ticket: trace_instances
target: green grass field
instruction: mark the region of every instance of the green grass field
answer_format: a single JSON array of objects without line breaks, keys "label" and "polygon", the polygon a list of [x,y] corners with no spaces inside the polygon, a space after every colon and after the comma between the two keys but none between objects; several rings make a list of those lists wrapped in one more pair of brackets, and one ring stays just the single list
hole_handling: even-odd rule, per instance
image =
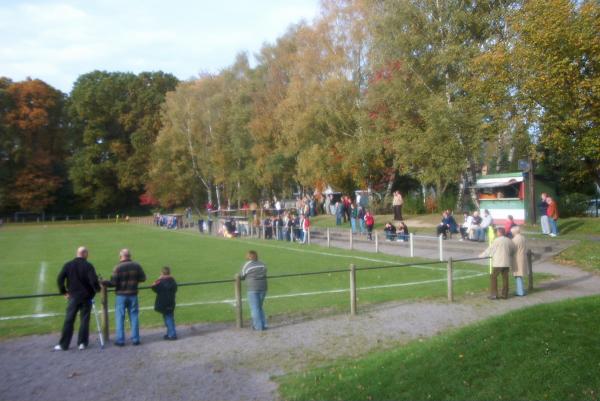
[{"label": "green grass field", "polygon": [[419,340],[392,350],[374,353],[358,360],[344,360],[328,366],[279,378],[282,399],[287,400],[524,400],[600,400],[600,377],[597,370],[600,366],[600,344],[598,340],[598,317],[600,313],[600,297],[591,297],[532,307],[517,311],[426,340]]},{"label": "green grass field", "polygon": [[[418,261],[378,254],[364,253],[272,241],[230,239],[202,236],[192,231],[168,231],[149,226],[129,224],[57,224],[8,225],[0,229],[0,245],[2,256],[0,263],[0,296],[57,292],[56,277],[64,262],[73,258],[77,246],[84,245],[90,249],[90,260],[102,276],[109,277],[113,267],[118,261],[118,251],[125,247],[130,249],[134,259],[144,267],[149,284],[157,277],[163,265],[170,265],[177,282],[185,282],[230,279],[240,270],[247,249],[255,249],[268,267],[270,275],[338,269],[347,269],[352,262],[358,267],[414,263]],[[333,313],[349,310],[348,272],[289,278],[271,279],[265,308],[269,317],[313,313]],[[357,273],[359,305],[403,299],[446,297],[446,273],[445,264],[432,265],[361,271]],[[4,301],[0,301],[0,337],[59,331],[62,323],[65,301],[61,296],[44,298]],[[209,321],[231,321],[235,319],[233,304],[234,292],[232,283],[181,287],[178,293],[177,324]],[[486,269],[480,266],[458,263],[455,269],[455,293],[458,297],[468,292],[484,292],[488,284]],[[161,316],[153,311],[154,294],[150,290],[140,291],[141,319],[143,327],[163,325]],[[110,295],[109,307],[114,306],[114,296]],[[31,315],[51,315],[46,317],[35,317]],[[245,318],[250,317],[246,307]]]}]

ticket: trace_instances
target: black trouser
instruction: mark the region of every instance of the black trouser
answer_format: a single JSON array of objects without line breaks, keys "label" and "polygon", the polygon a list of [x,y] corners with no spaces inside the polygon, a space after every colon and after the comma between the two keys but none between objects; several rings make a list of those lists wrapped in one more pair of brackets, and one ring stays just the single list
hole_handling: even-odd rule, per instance
[{"label": "black trouser", "polygon": [[74,324],[78,310],[80,312],[80,326],[78,336],[78,344],[88,345],[89,337],[89,325],[91,309],[91,299],[76,299],[72,298],[69,299],[62,331],[62,334],[59,343],[63,349],[68,349],[71,341],[74,329]]},{"label": "black trouser", "polygon": [[442,235],[445,240],[447,238],[448,228],[446,225],[438,225],[437,228],[436,233],[437,231],[437,236]]}]

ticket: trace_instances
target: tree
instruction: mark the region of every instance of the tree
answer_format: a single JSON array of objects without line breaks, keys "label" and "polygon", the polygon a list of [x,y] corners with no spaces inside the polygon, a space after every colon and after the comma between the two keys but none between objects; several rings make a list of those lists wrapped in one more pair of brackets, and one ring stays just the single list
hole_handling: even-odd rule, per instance
[{"label": "tree", "polygon": [[159,111],[166,92],[175,88],[177,79],[171,75],[160,72],[135,75],[130,73],[112,73],[95,71],[79,77],[74,86],[68,107],[72,134],[74,138],[73,153],[70,163],[69,175],[73,183],[75,192],[82,200],[86,207],[92,210],[107,210],[123,207],[133,207],[137,205],[147,179],[149,167],[149,152],[161,127]]},{"label": "tree", "polygon": [[7,200],[8,208],[17,208],[28,211],[43,212],[55,202],[57,192],[65,178],[59,174],[65,158],[65,139],[62,118],[64,97],[62,93],[40,80],[28,79],[22,82],[13,83],[4,79],[0,88],[3,116],[0,126],[2,140],[1,149],[3,173],[2,178],[2,197]]},{"label": "tree", "polygon": [[519,91],[520,99],[533,110],[532,117],[536,123],[542,159],[563,173],[562,182],[578,185],[592,180],[600,187],[600,35],[600,4],[596,1],[543,0],[534,2],[525,2],[524,7],[515,15],[514,32],[514,46],[500,50],[510,54],[513,79],[512,85]]}]

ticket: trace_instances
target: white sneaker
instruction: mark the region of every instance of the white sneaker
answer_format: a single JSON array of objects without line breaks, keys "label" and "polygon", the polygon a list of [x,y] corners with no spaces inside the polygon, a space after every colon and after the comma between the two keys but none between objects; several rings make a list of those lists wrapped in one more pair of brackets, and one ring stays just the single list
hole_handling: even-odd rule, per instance
[{"label": "white sneaker", "polygon": [[554,237],[558,236],[557,235],[553,233],[550,233],[549,236]]},{"label": "white sneaker", "polygon": [[78,349],[80,350],[84,350],[86,349],[86,345],[82,343],[83,344],[79,344]]},{"label": "white sneaker", "polygon": [[53,351],[65,351],[60,345],[56,345],[55,347],[54,345]]}]

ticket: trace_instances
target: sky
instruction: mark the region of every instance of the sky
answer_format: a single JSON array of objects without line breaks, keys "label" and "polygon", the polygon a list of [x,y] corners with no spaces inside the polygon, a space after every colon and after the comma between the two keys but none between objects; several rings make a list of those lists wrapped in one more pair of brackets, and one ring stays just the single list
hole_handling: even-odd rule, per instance
[{"label": "sky", "polygon": [[252,60],[264,43],[273,43],[284,34],[289,26],[304,20],[311,22],[319,13],[319,0],[94,0],[0,0],[0,75],[16,81],[38,78],[68,94],[79,75],[96,70],[135,72],[163,70],[183,80],[193,78],[204,72],[215,73],[233,63],[237,52],[247,52]]}]

